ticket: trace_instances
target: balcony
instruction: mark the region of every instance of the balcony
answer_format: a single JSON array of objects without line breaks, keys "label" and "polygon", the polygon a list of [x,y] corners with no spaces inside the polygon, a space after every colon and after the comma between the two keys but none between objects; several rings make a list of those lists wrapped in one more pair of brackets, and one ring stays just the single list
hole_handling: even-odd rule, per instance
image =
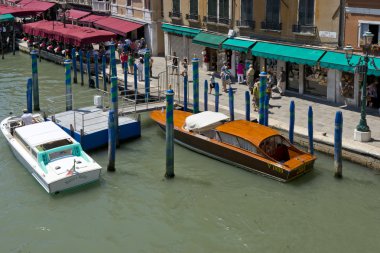
[{"label": "balcony", "polygon": [[222,17],[219,17],[218,22],[219,24],[230,25],[231,23],[231,19]]},{"label": "balcony", "polygon": [[237,20],[236,22],[236,26],[242,28],[249,28],[254,29],[255,27],[255,21],[253,20]]},{"label": "balcony", "polygon": [[172,19],[182,19],[182,14],[181,12],[173,11],[171,12],[169,12],[169,17]]},{"label": "balcony", "polygon": [[110,1],[103,1],[93,0],[92,3],[92,10],[97,12],[101,12],[108,13],[111,11],[110,5]]},{"label": "balcony", "polygon": [[222,24],[223,25],[229,26],[231,23],[231,19],[222,17],[212,16],[208,15],[210,16],[204,16],[203,22],[204,21],[206,23]]},{"label": "balcony", "polygon": [[282,23],[272,22],[268,22],[264,21],[262,22],[261,23],[261,29],[265,30],[280,31],[282,30]]},{"label": "balcony", "polygon": [[218,23],[218,17],[216,16],[207,15],[209,16],[204,16],[204,20],[203,21],[207,23]]},{"label": "balcony", "polygon": [[186,14],[186,19],[193,22],[199,22],[200,20],[199,15],[194,13],[189,13],[191,14]]},{"label": "balcony", "polygon": [[296,24],[292,26],[292,32],[296,34],[304,35],[315,36],[317,31],[317,27],[316,26],[306,25],[302,25]]}]

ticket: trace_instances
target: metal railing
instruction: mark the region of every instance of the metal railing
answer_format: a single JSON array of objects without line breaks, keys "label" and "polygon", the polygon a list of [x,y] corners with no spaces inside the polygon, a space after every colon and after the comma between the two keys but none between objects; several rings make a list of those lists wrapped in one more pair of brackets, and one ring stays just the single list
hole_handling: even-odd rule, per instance
[{"label": "metal railing", "polygon": [[231,23],[231,19],[223,17],[219,17],[218,22],[218,23],[226,25],[230,25]]},{"label": "metal railing", "polygon": [[276,22],[268,22],[264,21],[262,22],[261,23],[261,29],[268,30],[281,31],[282,29],[282,23]]},{"label": "metal railing", "polygon": [[255,21],[253,20],[237,20],[236,22],[236,26],[239,27],[243,27],[250,28],[254,29],[255,27]]},{"label": "metal railing", "polygon": [[310,25],[306,25],[294,24],[292,27],[292,32],[295,33],[304,34],[308,34],[315,35],[318,27]]},{"label": "metal railing", "polygon": [[207,15],[209,16],[204,16],[204,22],[209,23],[216,23],[218,22],[218,18],[217,16]]},{"label": "metal railing", "polygon": [[175,18],[179,19],[182,18],[182,13],[181,12],[173,11],[171,12],[169,12],[169,17],[171,18]]},{"label": "metal railing", "polygon": [[199,16],[198,14],[194,13],[188,13],[190,14],[186,14],[186,19],[191,21],[195,21],[199,22],[200,21]]}]

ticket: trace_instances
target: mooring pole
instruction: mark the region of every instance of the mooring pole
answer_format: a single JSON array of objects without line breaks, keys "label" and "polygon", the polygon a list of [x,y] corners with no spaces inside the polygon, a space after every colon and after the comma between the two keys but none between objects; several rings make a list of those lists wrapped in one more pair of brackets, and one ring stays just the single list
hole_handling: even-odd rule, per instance
[{"label": "mooring pole", "polygon": [[249,91],[246,91],[245,94],[245,110],[246,120],[249,121],[250,121],[250,95]]},{"label": "mooring pole", "polygon": [[309,150],[310,154],[314,155],[313,135],[313,113],[312,106],[309,106],[308,113],[308,128],[309,146]]},{"label": "mooring pole", "polygon": [[103,83],[103,87],[104,91],[107,91],[107,81],[106,66],[106,55],[103,55],[102,58],[102,67]]},{"label": "mooring pole", "polygon": [[193,112],[194,114],[199,112],[199,60],[198,58],[194,58],[192,59],[193,73]]},{"label": "mooring pole", "polygon": [[138,65],[134,64],[134,86],[135,94],[137,94],[138,90],[138,85],[137,70],[137,66]]},{"label": "mooring pole", "polygon": [[147,103],[149,101],[150,93],[150,56],[149,52],[146,52],[144,56],[144,61],[145,79],[145,99]]},{"label": "mooring pole", "polygon": [[115,112],[114,110],[110,110],[109,112],[108,123],[108,162],[107,171],[112,172],[116,171],[115,170],[116,147],[116,133],[115,116]]},{"label": "mooring pole", "polygon": [[219,110],[219,84],[217,83],[215,83],[215,112],[218,112]]},{"label": "mooring pole", "polygon": [[204,82],[204,111],[208,111],[208,82],[206,79]]},{"label": "mooring pole", "polygon": [[110,45],[110,55],[111,71],[110,76],[112,77],[117,76],[116,62],[115,51],[115,45],[116,44],[112,43]]},{"label": "mooring pole", "polygon": [[37,56],[37,52],[38,51],[34,50],[31,52],[32,64],[32,71],[33,89],[33,99],[34,109],[35,111],[39,111],[40,110],[39,99],[39,92],[38,73],[38,69]]},{"label": "mooring pole", "polygon": [[266,124],[265,123],[265,118],[264,113],[265,115],[265,108],[264,110],[265,105],[265,101],[266,85],[267,73],[264,71],[260,73],[260,77],[259,96],[259,123],[262,125]]},{"label": "mooring pole", "polygon": [[166,170],[165,177],[168,178],[172,178],[175,176],[174,171],[174,130],[173,109],[173,104],[174,92],[171,88],[171,86],[169,86],[169,90],[167,90],[166,95]]},{"label": "mooring pole", "polygon": [[27,107],[28,113],[32,113],[32,101],[33,85],[32,78],[28,78],[27,83],[27,90],[26,94],[27,102]]},{"label": "mooring pole", "polygon": [[0,33],[0,39],[1,49],[2,59],[4,59],[4,53],[3,44],[2,31]]},{"label": "mooring pole", "polygon": [[264,125],[267,126],[268,126],[269,118],[269,101],[270,99],[269,94],[266,93],[265,96],[264,111]]},{"label": "mooring pole", "polygon": [[230,117],[230,121],[234,121],[234,96],[232,87],[230,86],[228,91],[229,99],[229,105]]},{"label": "mooring pole", "polygon": [[96,89],[99,89],[99,71],[98,67],[99,69],[98,62],[98,54],[94,54],[94,63],[95,79],[95,85]]},{"label": "mooring pole", "polygon": [[15,55],[15,49],[16,51],[15,44],[16,44],[15,41],[16,37],[15,39],[15,20],[13,20],[12,24],[13,24],[12,39],[13,39],[12,46],[13,55]]},{"label": "mooring pole", "polygon": [[73,68],[74,75],[73,79],[73,83],[77,83],[77,66],[76,53],[76,49],[74,48],[73,47],[71,52],[72,56],[72,60]]},{"label": "mooring pole", "polygon": [[123,65],[124,69],[124,90],[125,96],[127,95],[128,83],[128,62],[126,61],[123,63],[124,67]]},{"label": "mooring pole", "polygon": [[290,104],[290,116],[289,133],[289,139],[290,143],[294,144],[294,133],[295,117],[295,104],[293,100],[292,100]]},{"label": "mooring pole", "polygon": [[188,75],[185,75],[184,78],[184,111],[187,111],[188,109]]},{"label": "mooring pole", "polygon": [[116,132],[115,130],[115,134],[116,144],[118,148],[119,146],[119,136],[118,111],[118,80],[116,76],[112,76],[114,77],[111,77],[111,91],[110,89],[111,97],[111,111],[112,109],[115,113],[114,117]]},{"label": "mooring pole", "polygon": [[83,52],[80,48],[79,53],[80,68],[81,82],[81,86],[85,85],[84,84],[84,75],[83,71],[84,73],[83,58]]},{"label": "mooring pole", "polygon": [[72,93],[71,74],[71,60],[66,60],[64,61],[65,69],[65,77],[66,95],[66,111],[72,110]]},{"label": "mooring pole", "polygon": [[89,50],[86,54],[87,71],[88,79],[88,86],[91,87],[91,58]]},{"label": "mooring pole", "polygon": [[343,112],[340,111],[336,112],[335,122],[334,143],[334,161],[335,173],[335,177],[340,178],[342,178],[342,140],[343,122],[343,118],[342,113]]}]

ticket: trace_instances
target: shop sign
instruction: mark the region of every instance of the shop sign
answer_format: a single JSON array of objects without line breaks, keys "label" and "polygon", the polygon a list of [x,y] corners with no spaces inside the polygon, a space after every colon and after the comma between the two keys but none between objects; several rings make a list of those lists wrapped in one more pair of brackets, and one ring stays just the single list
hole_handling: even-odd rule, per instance
[{"label": "shop sign", "polygon": [[324,38],[331,38],[335,39],[337,38],[337,34],[336,32],[324,31],[319,31],[319,37]]}]

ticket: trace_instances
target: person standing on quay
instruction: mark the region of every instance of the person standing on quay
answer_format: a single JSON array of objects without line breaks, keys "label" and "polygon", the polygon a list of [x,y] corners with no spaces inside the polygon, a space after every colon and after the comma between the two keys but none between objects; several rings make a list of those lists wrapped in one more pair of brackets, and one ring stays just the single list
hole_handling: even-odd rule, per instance
[{"label": "person standing on quay", "polygon": [[241,61],[238,63],[237,70],[238,82],[239,84],[244,83],[244,66],[243,61]]},{"label": "person standing on quay", "polygon": [[134,73],[134,66],[135,60],[132,53],[130,51],[128,59],[129,73],[132,74]]},{"label": "person standing on quay", "polygon": [[281,96],[285,95],[284,94],[285,89],[285,85],[286,77],[285,72],[282,68],[280,75],[280,77],[277,84],[277,88]]},{"label": "person standing on quay", "polygon": [[252,96],[253,91],[254,81],[254,76],[255,72],[252,64],[251,63],[247,72],[247,78],[246,76],[247,82],[247,83],[249,90]]},{"label": "person standing on quay", "polygon": [[137,65],[138,75],[138,79],[139,81],[143,81],[143,73],[144,65],[144,61],[142,57],[140,57]]}]

